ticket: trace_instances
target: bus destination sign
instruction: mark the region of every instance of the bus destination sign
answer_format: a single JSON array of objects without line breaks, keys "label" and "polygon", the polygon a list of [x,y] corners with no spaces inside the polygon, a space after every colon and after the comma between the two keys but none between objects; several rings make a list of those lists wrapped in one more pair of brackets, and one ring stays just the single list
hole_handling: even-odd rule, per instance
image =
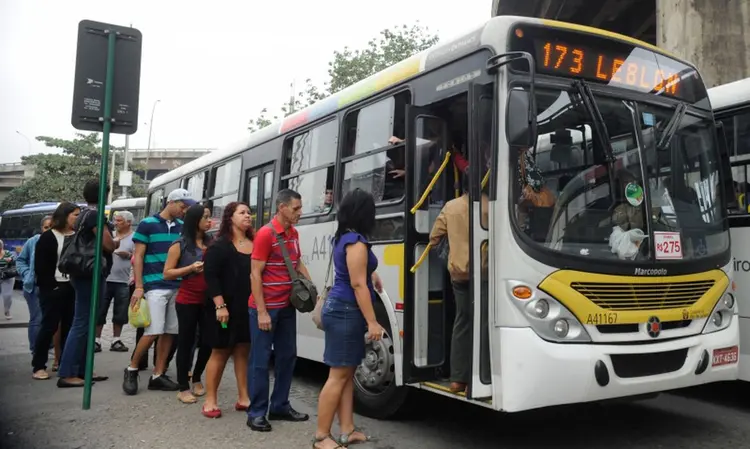
[{"label": "bus destination sign", "polygon": [[693,103],[705,96],[701,91],[705,91],[696,70],[692,67],[646,48],[605,37],[567,31],[553,28],[520,27],[515,29],[511,42],[512,49],[530,52],[535,60],[536,72],[540,74],[577,78],[621,88],[670,97]]}]

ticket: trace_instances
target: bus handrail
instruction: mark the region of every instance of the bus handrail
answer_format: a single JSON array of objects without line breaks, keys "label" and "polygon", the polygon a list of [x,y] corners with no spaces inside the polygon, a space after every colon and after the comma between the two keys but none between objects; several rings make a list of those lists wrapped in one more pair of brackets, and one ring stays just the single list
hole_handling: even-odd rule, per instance
[{"label": "bus handrail", "polygon": [[449,163],[451,155],[450,151],[447,151],[444,160],[433,177],[431,181],[426,188],[418,202],[413,207],[410,212],[414,215],[419,208],[420,208],[433,188],[438,179],[444,170],[446,165]]},{"label": "bus handrail", "polygon": [[432,243],[428,243],[428,244],[413,267],[411,267],[410,271],[413,275],[416,271],[422,264],[426,258],[432,246]]}]

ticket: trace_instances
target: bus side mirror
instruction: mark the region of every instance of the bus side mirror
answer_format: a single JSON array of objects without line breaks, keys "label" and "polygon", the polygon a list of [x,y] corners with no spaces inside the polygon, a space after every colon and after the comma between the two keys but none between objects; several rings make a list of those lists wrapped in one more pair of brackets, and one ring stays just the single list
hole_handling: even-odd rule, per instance
[{"label": "bus side mirror", "polygon": [[725,196],[727,199],[727,206],[731,211],[740,208],[734,186],[728,145],[724,129],[724,124],[720,121],[715,121],[717,135],[719,154],[719,171]]},{"label": "bus side mirror", "polygon": [[531,103],[533,100],[530,96],[528,91],[521,89],[515,88],[509,91],[506,110],[506,138],[509,146],[516,147],[535,147],[537,140],[537,133],[536,110],[535,105]]}]

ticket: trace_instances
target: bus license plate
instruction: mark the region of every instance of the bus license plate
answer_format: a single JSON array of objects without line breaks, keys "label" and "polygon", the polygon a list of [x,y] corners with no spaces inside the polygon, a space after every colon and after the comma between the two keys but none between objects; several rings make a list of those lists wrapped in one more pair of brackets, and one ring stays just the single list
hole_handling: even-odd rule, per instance
[{"label": "bus license plate", "polygon": [[713,361],[712,365],[713,367],[737,363],[739,351],[737,346],[727,348],[715,349],[713,352]]}]

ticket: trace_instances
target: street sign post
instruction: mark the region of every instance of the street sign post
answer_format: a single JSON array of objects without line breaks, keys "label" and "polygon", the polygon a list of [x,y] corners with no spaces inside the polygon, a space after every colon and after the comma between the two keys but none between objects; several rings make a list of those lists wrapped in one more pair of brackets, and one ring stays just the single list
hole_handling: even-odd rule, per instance
[{"label": "street sign post", "polygon": [[[105,228],[105,199],[107,188],[108,161],[110,133],[131,134],[137,130],[138,102],[142,35],[139,30],[108,24],[84,20],[79,22],[72,123],[77,130],[102,131],[102,158],[100,170],[100,185],[97,210],[97,229],[94,267],[101,267],[103,233]],[[87,411],[90,407],[93,370],[96,321],[103,277],[93,273],[83,399],[83,409]]]}]

